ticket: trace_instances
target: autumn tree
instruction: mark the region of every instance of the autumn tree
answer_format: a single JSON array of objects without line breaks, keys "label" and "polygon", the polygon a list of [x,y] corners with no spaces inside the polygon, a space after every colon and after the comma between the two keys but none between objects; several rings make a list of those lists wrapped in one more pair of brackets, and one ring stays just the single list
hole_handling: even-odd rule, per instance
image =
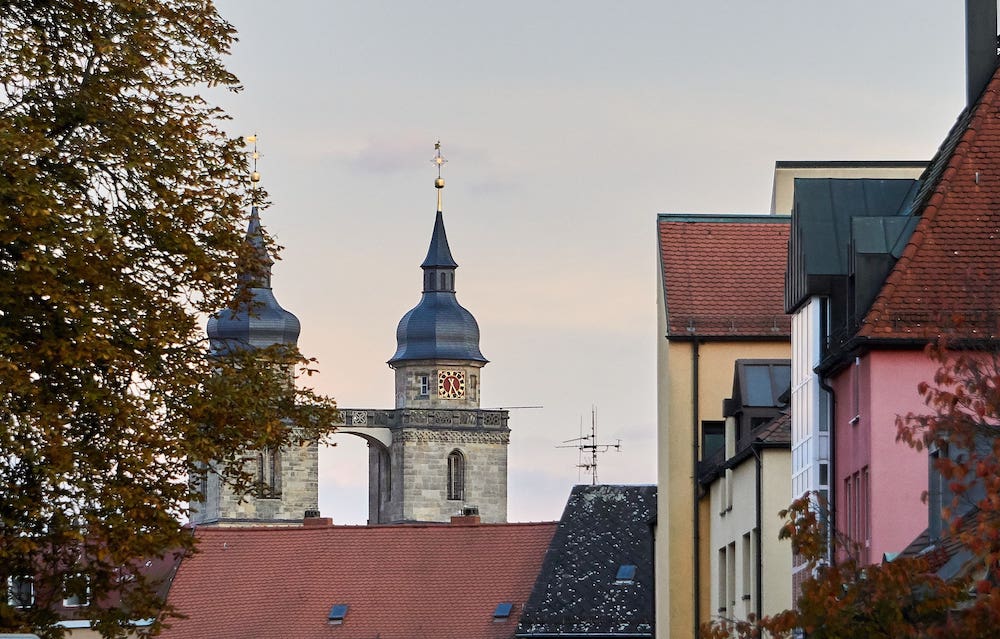
[{"label": "autumn tree", "polygon": [[951,615],[945,636],[993,637],[1000,626],[1000,470],[1000,344],[990,338],[970,342],[941,340],[926,347],[927,354],[940,365],[933,380],[919,387],[929,410],[907,414],[898,420],[898,439],[917,449],[932,452],[936,486],[932,486],[931,508],[941,508],[944,523],[941,535],[967,559],[963,576],[970,593],[959,614]]},{"label": "autumn tree", "polygon": [[949,636],[936,633],[947,626],[950,612],[968,599],[964,582],[947,582],[933,573],[932,557],[903,557],[883,564],[867,565],[861,561],[861,549],[846,538],[839,537],[840,550],[835,561],[828,561],[830,537],[820,515],[827,508],[816,495],[809,494],[798,499],[780,515],[787,520],[779,536],[790,541],[794,552],[805,560],[811,577],[806,579],[796,607],[762,619],[734,620],[717,620],[703,625],[701,635],[705,639],[755,639],[768,637],[787,638],[801,633],[812,639],[886,639]]},{"label": "autumn tree", "polygon": [[[145,561],[192,549],[193,538],[180,524],[190,492],[185,476],[190,465],[222,460],[227,478],[243,490],[254,490],[242,451],[317,437],[330,429],[332,402],[287,383],[286,365],[305,364],[295,350],[233,351],[223,358],[209,358],[202,328],[205,315],[231,304],[238,277],[260,259],[244,241],[246,164],[241,141],[224,133],[225,114],[198,96],[206,87],[240,88],[222,62],[235,38],[234,28],[218,15],[210,0],[0,0],[0,591],[0,630],[60,635],[51,604],[70,595],[91,602],[79,611],[105,636],[122,636],[137,619],[159,618],[162,603],[143,569]],[[34,602],[18,600],[15,588],[31,578]]]}]

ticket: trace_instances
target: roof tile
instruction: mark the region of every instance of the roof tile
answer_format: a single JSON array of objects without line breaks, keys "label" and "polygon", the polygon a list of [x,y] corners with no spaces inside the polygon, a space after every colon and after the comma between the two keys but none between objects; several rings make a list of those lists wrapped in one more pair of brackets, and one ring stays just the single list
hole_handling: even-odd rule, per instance
[{"label": "roof tile", "polygon": [[865,319],[858,334],[871,338],[932,338],[942,334],[967,338],[983,338],[1000,336],[1000,316],[996,283],[1000,269],[1000,80],[999,71],[971,111],[963,113],[924,176],[928,180],[927,193],[918,199],[924,207],[916,211],[922,218]]},{"label": "roof tile", "polygon": [[[164,638],[205,639],[246,639],[285,636],[307,639],[409,638],[427,636],[439,638],[511,638],[557,524],[551,523],[533,524],[346,526],[303,528],[243,528],[205,527],[198,529],[199,552],[182,563],[170,591],[168,603],[187,618],[169,620]],[[334,603],[350,606],[342,624],[330,625],[326,618]],[[515,603],[511,619],[497,623],[492,615],[497,603]]]},{"label": "roof tile", "polygon": [[790,335],[790,317],[784,314],[783,295],[790,218],[786,216],[732,215],[726,216],[660,215],[658,222],[659,245],[669,336],[755,337],[786,338]]}]

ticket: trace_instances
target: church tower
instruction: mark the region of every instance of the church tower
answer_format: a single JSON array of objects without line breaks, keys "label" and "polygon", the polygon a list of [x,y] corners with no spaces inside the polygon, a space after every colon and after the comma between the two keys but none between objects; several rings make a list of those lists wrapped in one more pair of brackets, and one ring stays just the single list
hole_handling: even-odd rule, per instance
[{"label": "church tower", "polygon": [[479,328],[474,316],[457,302],[455,273],[458,266],[452,256],[444,225],[441,194],[445,183],[439,172],[445,161],[437,144],[436,150],[438,204],[428,252],[422,264],[423,282],[421,301],[401,318],[397,330],[397,350],[388,363],[395,373],[395,407],[391,420],[392,441],[388,448],[373,444],[370,449],[370,524],[409,521],[448,521],[451,516],[476,509],[484,522],[505,522],[507,494],[507,450],[509,439],[506,410],[481,410],[481,370],[488,362],[479,349]]},{"label": "church tower", "polygon": [[[261,496],[238,495],[209,469],[196,469],[191,472],[203,500],[191,504],[190,522],[196,525],[289,525],[301,523],[306,512],[318,509],[318,443],[312,442],[305,444],[250,452],[251,461],[247,470],[254,473],[264,490]],[[271,290],[271,269],[273,262],[267,248],[257,208],[253,206],[245,241],[257,251],[259,258],[257,267],[239,277],[240,287],[247,292],[238,308],[221,310],[208,320],[207,330],[212,352],[218,354],[234,348],[262,348],[277,344],[296,345],[300,331],[300,324],[296,316],[281,307]]]}]

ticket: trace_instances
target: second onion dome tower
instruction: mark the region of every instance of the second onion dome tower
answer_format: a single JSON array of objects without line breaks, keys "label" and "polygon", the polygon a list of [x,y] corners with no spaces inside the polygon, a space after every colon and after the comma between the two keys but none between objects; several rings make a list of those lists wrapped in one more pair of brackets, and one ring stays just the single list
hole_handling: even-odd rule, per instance
[{"label": "second onion dome tower", "polygon": [[384,523],[403,521],[447,521],[452,515],[477,512],[485,522],[506,522],[507,474],[507,448],[509,441],[506,411],[480,409],[480,372],[487,361],[479,349],[479,327],[473,315],[458,303],[455,293],[455,271],[458,266],[452,256],[444,226],[441,194],[445,183],[439,172],[445,161],[437,143],[436,150],[438,205],[428,253],[422,264],[423,286],[420,302],[402,317],[397,329],[397,350],[387,364],[395,370],[395,418],[391,450],[372,449],[370,485],[390,488],[370,497],[370,521]]}]

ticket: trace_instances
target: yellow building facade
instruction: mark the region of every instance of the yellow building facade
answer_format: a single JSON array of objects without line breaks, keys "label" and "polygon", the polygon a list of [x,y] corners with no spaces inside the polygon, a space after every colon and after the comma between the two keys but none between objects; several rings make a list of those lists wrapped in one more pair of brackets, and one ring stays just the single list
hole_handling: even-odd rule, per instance
[{"label": "yellow building facade", "polygon": [[723,402],[731,393],[735,360],[751,358],[769,359],[790,357],[789,322],[783,312],[782,291],[789,222],[786,216],[727,215],[723,216],[659,215],[658,224],[660,259],[658,297],[658,476],[659,490],[656,542],[656,628],[658,639],[694,639],[699,625],[711,619],[711,504],[696,480],[705,433],[724,423]]}]

